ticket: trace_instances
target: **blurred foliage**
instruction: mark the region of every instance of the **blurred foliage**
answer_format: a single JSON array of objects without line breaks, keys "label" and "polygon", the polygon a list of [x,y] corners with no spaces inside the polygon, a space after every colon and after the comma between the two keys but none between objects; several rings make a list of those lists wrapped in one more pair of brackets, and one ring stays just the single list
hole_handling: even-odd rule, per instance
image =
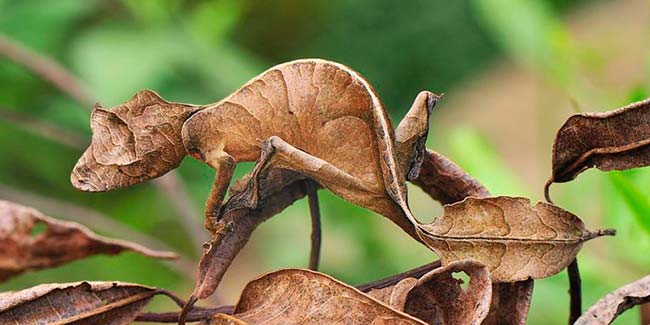
[{"label": "blurred foliage", "polygon": [[[0,0],[0,33],[65,65],[80,79],[98,101],[107,107],[122,103],[138,90],[151,87],[169,100],[204,104],[220,99],[269,66],[300,57],[319,57],[339,61],[361,72],[375,86],[395,120],[399,120],[419,90],[426,89],[436,92],[462,91],[464,82],[488,70],[496,60],[512,59],[558,87],[579,103],[592,96],[581,83],[580,65],[590,61],[590,52],[574,40],[563,23],[565,12],[590,7],[595,1],[418,0],[406,2],[386,0],[267,0],[166,1],[148,0],[62,0],[47,3],[37,0]],[[98,210],[126,225],[167,243],[192,259],[197,249],[191,243],[169,201],[150,183],[110,193],[92,194],[76,192],[69,184],[69,173],[81,151],[29,133],[20,126],[0,120],[0,184]],[[650,189],[643,185],[650,181],[650,171],[644,169],[607,175],[592,170],[558,190],[558,204],[584,217],[587,224],[618,228],[620,235],[596,248],[612,259],[605,261],[591,251],[580,255],[586,304],[621,284],[620,278],[632,279],[650,266],[648,229]],[[352,284],[367,281],[431,261],[436,257],[401,233],[389,222],[321,190],[324,240],[322,270]],[[234,267],[245,272],[227,275],[227,280],[240,286],[220,293],[230,302],[250,277],[275,268],[305,266],[308,258],[309,218],[304,200],[262,225]],[[89,139],[89,110],[14,63],[2,58],[0,64],[0,109],[14,111],[49,122]],[[193,274],[178,274],[162,263],[127,253],[117,257],[96,257],[48,271],[26,274],[0,286],[0,290],[20,288],[44,282],[90,280],[123,280],[165,287],[187,295],[193,284]],[[502,159],[492,143],[475,129],[460,127],[445,138],[430,140],[448,148],[451,158],[486,185],[494,194],[527,195],[540,191],[543,184],[525,184]],[[564,273],[536,282],[529,324],[564,323],[568,312],[567,277]],[[201,222],[202,208],[214,175],[208,167],[188,157],[179,170],[194,205],[197,222]],[[420,194],[412,205],[439,212],[439,206]],[[629,90],[635,98],[646,97],[647,84]],[[237,177],[251,169],[251,163],[237,168]],[[109,229],[94,229],[100,233],[120,237]],[[630,322],[636,316],[628,312],[620,323]],[[597,211],[603,220],[589,219]],[[550,156],[550,147],[538,150]],[[621,102],[612,102],[602,107],[614,107]]]}]

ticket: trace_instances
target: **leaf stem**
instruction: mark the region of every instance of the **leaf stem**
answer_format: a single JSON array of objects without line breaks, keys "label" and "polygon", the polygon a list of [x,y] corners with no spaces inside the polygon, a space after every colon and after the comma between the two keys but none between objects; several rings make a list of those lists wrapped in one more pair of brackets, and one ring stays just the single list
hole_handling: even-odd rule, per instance
[{"label": "leaf stem", "polygon": [[569,324],[573,324],[579,318],[582,313],[581,280],[578,265],[577,259],[574,259],[572,263],[567,268],[569,280],[570,307]]},{"label": "leaf stem", "polygon": [[405,278],[411,277],[418,278],[422,276],[432,270],[437,268],[441,266],[441,261],[438,260],[415,268],[407,271],[384,278],[366,283],[356,286],[357,289],[363,292],[367,292],[373,289],[378,289],[393,285]]},{"label": "leaf stem", "polygon": [[307,193],[309,208],[311,219],[311,248],[309,262],[309,270],[318,270],[321,247],[321,236],[322,232],[321,227],[321,220],[317,190],[316,185],[308,184],[309,189]]},{"label": "leaf stem", "polygon": [[[234,310],[234,306],[219,306],[221,307],[209,308],[195,308],[189,311],[185,319],[186,322],[198,322],[207,319],[213,315],[219,313],[232,314]],[[147,312],[139,314],[134,321],[145,322],[174,323],[179,321],[179,312],[151,313]]]}]

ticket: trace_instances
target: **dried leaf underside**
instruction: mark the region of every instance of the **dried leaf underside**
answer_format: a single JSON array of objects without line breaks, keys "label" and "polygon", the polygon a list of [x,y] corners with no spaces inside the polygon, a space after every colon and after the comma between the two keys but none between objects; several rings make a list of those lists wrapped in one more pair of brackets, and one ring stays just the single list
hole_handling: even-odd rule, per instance
[{"label": "dried leaf underside", "polygon": [[455,203],[464,199],[469,196],[480,197],[486,197],[490,195],[486,188],[476,180],[447,158],[436,152],[428,149],[424,151],[424,156],[418,176],[410,181],[419,186],[425,192],[435,200],[444,205]]},{"label": "dried leaf underside", "polygon": [[135,284],[116,282],[80,282],[76,283],[45,284],[19,291],[0,293],[0,324],[130,324],[151,299],[154,295],[165,292],[157,289]]},{"label": "dried leaf underside", "polygon": [[162,175],[178,166],[186,154],[182,143],[181,132],[182,125],[189,116],[201,107],[190,105],[167,102],[154,92],[149,90],[143,90],[134,95],[128,102],[108,110],[96,104],[91,115],[92,143],[76,164],[71,175],[71,182],[78,189],[91,192],[104,191],[130,186]]},{"label": "dried leaf underside", "polygon": [[[95,234],[85,227],[76,223],[57,220],[46,216],[36,210],[13,203],[0,200],[0,282],[23,272],[52,267],[97,254],[107,254],[112,255],[127,251],[131,251],[155,258],[174,258],[178,256],[171,252],[165,252],[155,251],[131,242],[106,238]],[[39,233],[33,232],[41,225],[45,228]]]},{"label": "dried leaf underside", "polygon": [[593,324],[610,324],[618,316],[634,306],[650,302],[650,275],[626,285],[607,295],[598,301],[592,306],[574,323],[580,325]]},{"label": "dried leaf underside", "polygon": [[494,283],[492,289],[492,300],[489,314],[483,322],[484,325],[500,324],[525,325],[532,298],[534,283],[533,278],[528,280],[511,283]]},{"label": "dried leaf underside", "polygon": [[[473,261],[459,261],[450,264],[446,267],[435,269],[426,274],[419,279],[407,278],[393,286],[374,290],[368,294],[395,309],[406,313],[430,324],[480,324],[487,315],[490,307],[492,289],[488,271],[486,267]],[[465,290],[461,286],[462,280],[454,278],[454,272],[464,272],[471,278]]]},{"label": "dried leaf underside", "polygon": [[260,176],[260,190],[258,206],[250,207],[243,206],[240,202],[247,199],[240,196],[246,196],[245,191],[250,181],[250,175],[237,182],[231,190],[232,196],[223,208],[224,213],[218,224],[217,229],[211,241],[207,244],[199,265],[199,274],[192,298],[205,299],[213,293],[233,260],[249,239],[253,231],[258,225],[281,211],[306,195],[310,181],[295,172],[277,169],[272,169]]},{"label": "dried leaf underside", "polygon": [[556,274],[567,266],[575,257],[583,242],[604,234],[613,234],[610,230],[592,233],[587,230],[580,219],[567,211],[547,203],[539,203],[533,207],[527,198],[501,197],[475,198],[470,197],[461,202],[445,206],[443,215],[437,218],[430,224],[421,226],[427,233],[422,237],[426,242],[441,258],[443,265],[463,259],[472,259],[480,262],[490,268],[492,282],[506,282],[523,281],[529,278],[543,278]]},{"label": "dried leaf underside", "polygon": [[552,164],[553,168],[552,176],[547,183],[546,192],[552,182],[567,182],[572,180],[580,173],[586,169],[594,167],[604,171],[615,170],[622,170],[646,166],[650,165],[650,117],[650,98],[613,111],[598,113],[584,113],[571,116],[559,130],[554,143]]},{"label": "dried leaf underside", "polygon": [[307,270],[295,269],[286,269],[265,275],[260,278],[249,283],[243,291],[239,301],[232,316],[220,314],[215,315],[211,320],[210,324],[342,324],[424,324],[424,323],[404,313],[397,311],[349,286],[324,274]]}]

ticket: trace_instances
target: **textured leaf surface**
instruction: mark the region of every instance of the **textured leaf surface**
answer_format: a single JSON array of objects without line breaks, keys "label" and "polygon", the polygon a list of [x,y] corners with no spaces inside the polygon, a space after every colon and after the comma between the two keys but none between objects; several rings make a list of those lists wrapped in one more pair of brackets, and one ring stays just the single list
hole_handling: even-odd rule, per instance
[{"label": "textured leaf surface", "polygon": [[324,274],[308,270],[288,269],[267,274],[249,283],[244,290],[232,316],[215,315],[210,324],[239,324],[231,318],[250,324],[353,324],[423,324],[422,322],[406,314],[399,312],[347,285]]},{"label": "textured leaf surface", "polygon": [[435,200],[444,205],[458,202],[469,196],[482,197],[490,196],[488,190],[471,176],[462,170],[459,166],[440,154],[431,150],[425,150],[421,168],[417,177],[411,181],[420,187]]},{"label": "textured leaf surface", "polygon": [[[177,257],[175,253],[155,251],[131,242],[106,238],[96,235],[86,228],[76,223],[56,220],[46,216],[36,210],[6,201],[0,201],[0,281],[4,280],[26,271],[52,267],[83,258],[95,254],[118,254],[124,251],[131,251],[155,258],[173,258]],[[34,233],[41,224],[45,229],[39,233]]]},{"label": "textured leaf surface", "polygon": [[567,211],[547,203],[539,203],[533,207],[527,198],[502,197],[475,198],[469,197],[461,202],[445,206],[443,215],[437,218],[430,224],[422,226],[426,233],[422,236],[426,242],[441,258],[443,265],[463,259],[473,259],[480,262],[490,268],[492,282],[511,282],[527,280],[529,278],[543,278],[556,274],[567,266],[575,257],[583,242],[598,236],[614,232],[609,230],[592,233],[587,230],[580,219]]},{"label": "textured leaf surface", "polygon": [[[393,308],[406,313],[430,324],[480,324],[487,315],[490,307],[492,287],[487,268],[473,261],[459,261],[450,264],[446,267],[434,269],[419,279],[407,278],[393,286],[371,291],[369,295],[387,304]],[[460,281],[453,277],[455,272],[465,272],[470,278],[469,284],[464,290],[461,286]]]},{"label": "textured leaf surface", "polygon": [[584,113],[571,116],[559,130],[554,143],[552,164],[553,168],[552,177],[548,181],[546,191],[552,182],[565,182],[573,180],[577,175],[586,169],[594,167],[604,171],[615,170],[623,170],[650,165],[650,152],[648,145],[650,145],[650,98],[613,111],[598,113]]},{"label": "textured leaf surface", "polygon": [[258,225],[306,195],[309,181],[294,172],[284,170],[274,169],[261,176],[260,191],[258,205],[247,207],[245,203],[248,199],[245,191],[250,181],[249,176],[236,183],[231,190],[233,195],[223,208],[224,213],[217,225],[213,238],[206,246],[199,265],[199,275],[192,297],[200,299],[206,298],[213,293],[233,260],[249,239],[253,231]]},{"label": "textured leaf surface", "polygon": [[128,102],[109,110],[98,105],[94,108],[91,117],[91,126],[93,133],[91,145],[84,153],[75,166],[71,175],[71,183],[77,188],[84,191],[106,191],[136,184],[162,175],[178,166],[186,153],[182,143],[181,132],[182,126],[187,118],[201,107],[190,105],[167,102],[151,90],[143,90],[134,95]]},{"label": "textured leaf surface", "polygon": [[[416,238],[415,221],[407,206],[404,168],[415,164],[398,161],[392,124],[379,98],[370,84],[355,71],[338,63],[315,59],[308,59],[289,62],[270,68],[221,101],[208,106],[188,119],[183,128],[183,141],[188,153],[223,172],[229,164],[257,160],[260,168],[279,168],[292,170],[312,179],[342,198],[386,216]],[[426,137],[428,126],[428,113],[437,99],[432,93],[423,92],[416,100],[410,122],[418,115],[419,121],[404,126],[403,141],[421,143]],[[224,194],[229,179],[217,179],[210,202],[218,202],[211,210],[216,210]],[[213,215],[215,211],[208,211],[206,215]],[[413,159],[418,155],[408,155]]]},{"label": "textured leaf surface", "polygon": [[137,314],[151,299],[155,295],[162,292],[157,289],[134,284],[115,282],[77,282],[79,283],[45,284],[19,291],[0,293],[0,323],[5,324],[127,324],[133,321]]},{"label": "textured leaf surface", "polygon": [[627,310],[637,305],[650,302],[650,275],[626,285],[607,295],[598,301],[592,306],[577,320],[575,324],[610,324],[618,316]]},{"label": "textured leaf surface", "polygon": [[483,322],[484,325],[499,324],[516,324],[525,325],[532,298],[534,283],[533,278],[528,280],[511,283],[494,283],[492,289],[492,299],[490,311],[487,317]]}]

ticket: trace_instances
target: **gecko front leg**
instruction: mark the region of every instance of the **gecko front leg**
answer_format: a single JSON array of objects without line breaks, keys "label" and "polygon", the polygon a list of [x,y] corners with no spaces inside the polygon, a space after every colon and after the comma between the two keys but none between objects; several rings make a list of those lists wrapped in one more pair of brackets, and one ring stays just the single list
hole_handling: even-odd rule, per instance
[{"label": "gecko front leg", "polygon": [[219,218],[222,205],[236,166],[236,162],[233,157],[224,152],[220,152],[211,157],[206,157],[206,163],[215,169],[216,173],[209,197],[206,203],[205,212],[205,228],[214,234],[215,225]]}]

